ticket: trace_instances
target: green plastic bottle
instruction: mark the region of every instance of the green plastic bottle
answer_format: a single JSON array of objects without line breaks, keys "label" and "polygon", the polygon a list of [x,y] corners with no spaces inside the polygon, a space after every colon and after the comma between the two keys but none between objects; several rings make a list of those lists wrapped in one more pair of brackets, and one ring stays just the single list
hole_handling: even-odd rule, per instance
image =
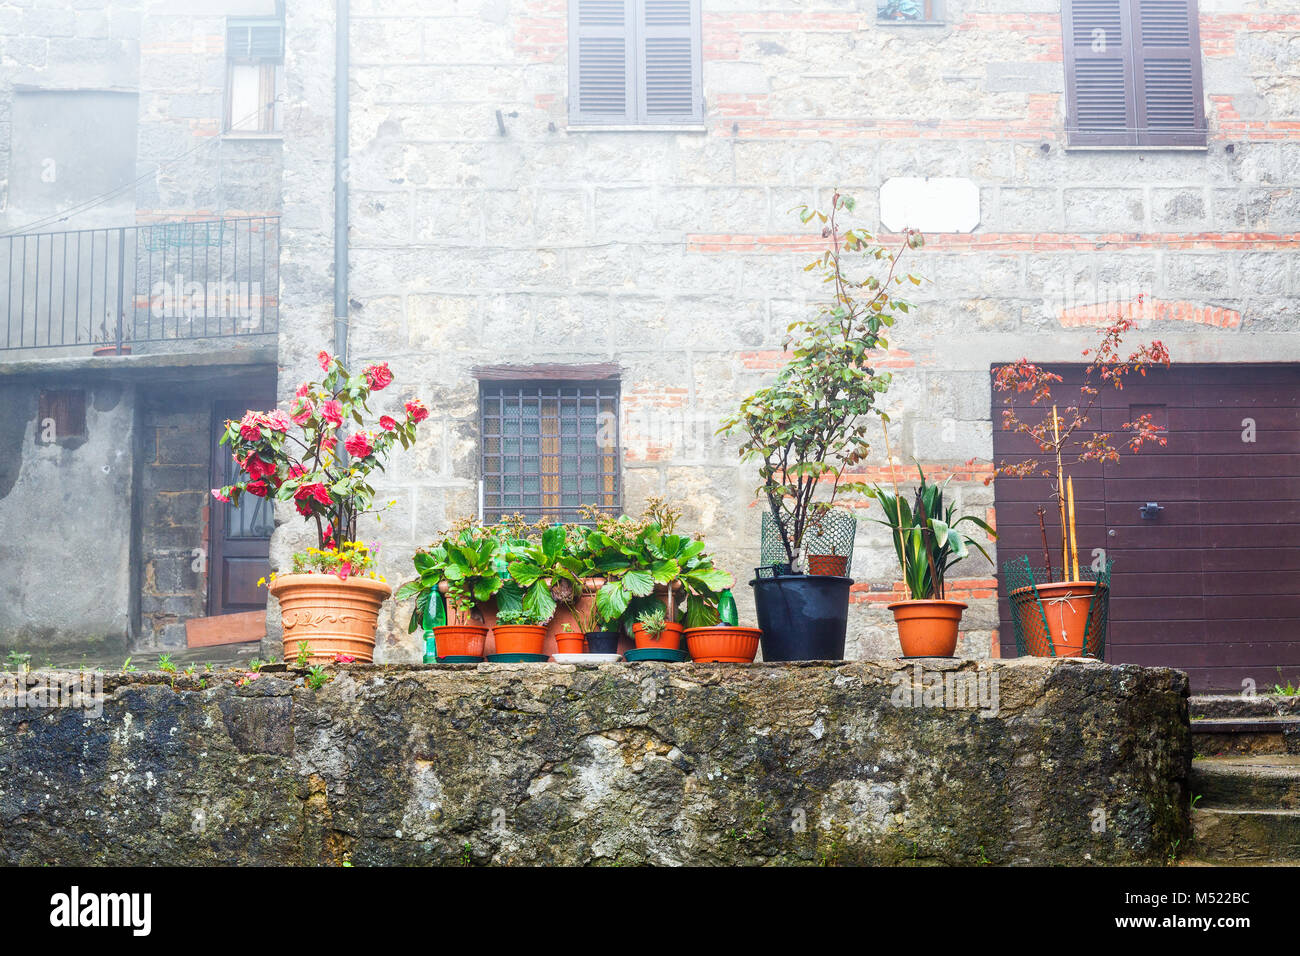
[{"label": "green plastic bottle", "polygon": [[445,601],[439,589],[435,588],[425,611],[422,622],[425,644],[424,663],[436,663],[437,656],[436,645],[433,628],[443,626],[447,623]]},{"label": "green plastic bottle", "polygon": [[726,626],[735,627],[739,626],[737,607],[730,589],[725,589],[720,593],[718,603],[719,623]]}]

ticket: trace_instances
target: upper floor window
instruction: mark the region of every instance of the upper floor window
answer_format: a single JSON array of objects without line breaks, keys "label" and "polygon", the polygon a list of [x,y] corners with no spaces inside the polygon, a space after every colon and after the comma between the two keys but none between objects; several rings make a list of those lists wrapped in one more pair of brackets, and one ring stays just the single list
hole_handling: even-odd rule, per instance
[{"label": "upper floor window", "polygon": [[1067,100],[1067,133],[1070,146],[1205,146],[1206,136],[1197,9],[1196,0],[1062,0]]},{"label": "upper floor window", "polygon": [[933,23],[942,21],[941,0],[877,0],[877,20],[887,22],[910,22]]},{"label": "upper floor window", "polygon": [[279,95],[283,85],[283,60],[284,38],[283,23],[279,18],[230,18],[227,23],[227,74],[224,131],[229,132],[273,133],[281,130],[281,114]]},{"label": "upper floor window", "polygon": [[703,118],[701,71],[701,0],[569,0],[569,120],[576,125],[634,125],[645,126],[701,123]]},{"label": "upper floor window", "polygon": [[580,507],[590,505],[607,514],[619,514],[621,507],[618,420],[619,382],[615,379],[592,381],[482,381],[480,388],[482,439],[483,521],[491,522],[519,513],[533,521],[544,519],[560,522],[581,520]]}]

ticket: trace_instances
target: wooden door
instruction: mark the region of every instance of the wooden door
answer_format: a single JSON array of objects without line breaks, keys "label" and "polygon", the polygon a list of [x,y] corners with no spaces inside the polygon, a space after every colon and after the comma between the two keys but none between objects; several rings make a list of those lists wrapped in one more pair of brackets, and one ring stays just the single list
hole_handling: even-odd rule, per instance
[{"label": "wooden door", "polygon": [[[1195,690],[1239,690],[1247,678],[1263,691],[1279,680],[1300,680],[1300,429],[1300,365],[1176,365],[1141,378],[1133,377],[1122,391],[1103,389],[1098,427],[1119,434],[1123,423],[1146,412],[1166,429],[1167,447],[1145,446],[1139,455],[1125,454],[1117,465],[1073,467],[1080,559],[1089,562],[1097,548],[1114,560],[1107,661],[1178,667],[1188,672]],[[1042,564],[1035,505],[1047,501],[1048,479],[998,478],[995,485],[999,562],[1028,554],[1035,565]],[[1001,429],[995,419],[994,452],[997,460],[1014,460],[1030,451],[1023,440]],[[1053,391],[1063,406],[1074,398],[1082,367],[1054,367],[1067,380]],[[1001,643],[1005,657],[1016,652],[1003,593]],[[1059,541],[1059,527],[1049,506],[1049,541]],[[994,419],[1000,418],[1000,395],[995,393]]]},{"label": "wooden door", "polygon": [[[269,575],[269,543],[274,526],[271,500],[245,494],[237,506],[213,501],[210,535],[209,590],[208,615],[212,616],[261,610],[266,607],[267,589],[257,584],[258,580]],[[213,409],[211,442],[212,450],[212,488],[224,487],[235,481],[240,473],[228,446],[219,444],[226,419],[240,419],[244,414],[248,403],[216,402]],[[255,407],[269,407],[271,400],[264,400]]]}]

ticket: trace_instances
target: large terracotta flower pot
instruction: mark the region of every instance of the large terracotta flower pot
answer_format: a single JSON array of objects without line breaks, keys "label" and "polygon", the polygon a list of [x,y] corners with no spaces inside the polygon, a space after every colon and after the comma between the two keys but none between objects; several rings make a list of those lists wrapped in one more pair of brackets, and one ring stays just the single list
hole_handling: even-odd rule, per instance
[{"label": "large terracotta flower pot", "polygon": [[436,649],[438,658],[453,657],[484,657],[485,643],[489,628],[484,626],[472,625],[445,625],[433,629]]},{"label": "large terracotta flower pot", "polygon": [[706,662],[753,663],[760,643],[761,631],[756,628],[721,626],[690,628],[684,631],[690,656],[695,661]]},{"label": "large terracotta flower pot", "polygon": [[953,657],[957,645],[960,620],[967,605],[961,602],[945,600],[909,600],[888,604],[889,609],[894,613],[903,657]]},{"label": "large terracotta flower pot", "polygon": [[269,587],[269,592],[280,601],[283,632],[284,660],[296,661],[300,642],[306,642],[311,663],[332,662],[341,654],[368,663],[373,661],[377,620],[381,605],[392,593],[392,587],[385,582],[363,577],[341,578],[333,573],[293,573],[277,576]]},{"label": "large terracotta flower pot", "polygon": [[493,629],[493,635],[495,642],[495,654],[541,654],[547,635],[546,626],[528,625],[506,625],[496,624]]},{"label": "large terracotta flower pot", "polygon": [[1022,634],[1037,634],[1042,632],[1045,618],[1051,641],[1051,648],[1046,641],[1026,641],[1030,656],[1045,656],[1068,657],[1095,656],[1095,653],[1085,654],[1084,641],[1089,615],[1097,585],[1097,581],[1070,581],[1037,584],[1038,601],[1033,600],[1031,595],[1024,595],[1028,588],[1021,588],[1011,592],[1012,606],[1021,617]]},{"label": "large terracotta flower pot", "polygon": [[640,623],[634,624],[633,629],[635,645],[638,648],[671,649],[676,650],[680,648],[683,631],[683,624],[673,622],[665,624],[665,629],[658,635],[651,635]]}]

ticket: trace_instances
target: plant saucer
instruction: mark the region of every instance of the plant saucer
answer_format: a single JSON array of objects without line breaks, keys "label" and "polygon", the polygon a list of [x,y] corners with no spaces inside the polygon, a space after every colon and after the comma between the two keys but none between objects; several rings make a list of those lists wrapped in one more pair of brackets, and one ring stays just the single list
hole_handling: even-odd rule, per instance
[{"label": "plant saucer", "polygon": [[570,664],[593,663],[609,663],[619,661],[621,656],[616,653],[607,654],[593,653],[556,653],[551,657],[555,662]]}]

